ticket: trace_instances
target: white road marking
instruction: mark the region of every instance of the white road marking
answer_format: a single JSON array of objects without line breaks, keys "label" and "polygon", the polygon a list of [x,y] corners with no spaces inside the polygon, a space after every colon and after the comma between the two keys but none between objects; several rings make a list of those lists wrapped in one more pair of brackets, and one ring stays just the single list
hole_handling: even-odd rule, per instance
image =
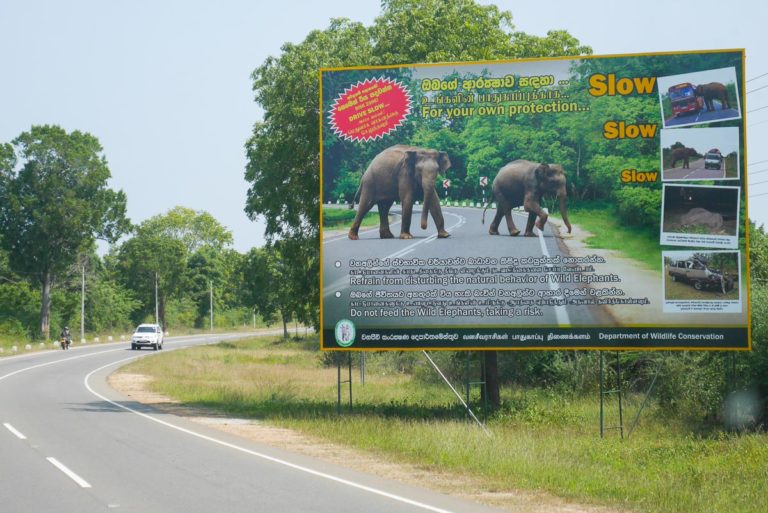
[{"label": "white road marking", "polygon": [[113,362],[93,370],[84,379],[85,387],[94,395],[100,399],[112,405],[134,414],[172,429],[206,441],[250,455],[312,475],[361,490],[399,502],[437,513],[452,513],[450,511],[394,494],[352,481],[283,460],[227,442],[178,426],[141,412],[111,400],[100,394],[91,388],[89,381],[92,375],[104,369],[133,359],[133,357]]},{"label": "white road marking", "polygon": [[48,457],[47,460],[66,475],[71,479],[77,483],[80,487],[85,488],[91,488],[90,484],[75,473],[53,457]]},{"label": "white road marking", "polygon": [[[555,312],[558,325],[570,325],[570,319],[566,307],[563,305],[557,305],[555,308]],[[548,258],[551,258],[546,246],[542,231],[540,229],[538,237],[543,254]],[[550,290],[555,291],[559,288],[559,284],[555,283],[550,280],[548,282]]]},{"label": "white road marking", "polygon": [[22,440],[26,440],[24,439],[28,438],[16,429],[9,423],[4,423],[3,425],[13,434],[18,438]]},{"label": "white road marking", "polygon": [[[107,353],[118,351],[122,351],[125,349],[113,349],[111,350],[103,351],[96,353],[90,353],[85,355],[63,358],[62,359],[31,366],[20,369],[4,375],[0,376],[0,381],[18,374],[39,368],[45,367],[76,359],[87,358]],[[50,354],[48,353],[40,353],[40,355]]]}]

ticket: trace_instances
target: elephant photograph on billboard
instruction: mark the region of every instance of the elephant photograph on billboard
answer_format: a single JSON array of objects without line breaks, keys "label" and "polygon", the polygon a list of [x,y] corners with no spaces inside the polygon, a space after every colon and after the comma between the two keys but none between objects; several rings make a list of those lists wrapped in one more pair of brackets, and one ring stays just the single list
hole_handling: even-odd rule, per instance
[{"label": "elephant photograph on billboard", "polygon": [[662,180],[666,181],[739,180],[739,147],[739,129],[735,127],[709,127],[707,128],[672,129],[661,130],[661,156]]}]

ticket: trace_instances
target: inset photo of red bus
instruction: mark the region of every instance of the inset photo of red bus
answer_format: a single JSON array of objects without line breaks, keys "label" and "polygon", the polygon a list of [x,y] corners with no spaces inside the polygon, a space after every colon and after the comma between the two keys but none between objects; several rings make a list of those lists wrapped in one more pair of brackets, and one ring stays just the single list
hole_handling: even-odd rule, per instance
[{"label": "inset photo of red bus", "polygon": [[739,95],[735,67],[725,68],[661,77],[657,81],[664,128],[679,127],[741,118]]}]

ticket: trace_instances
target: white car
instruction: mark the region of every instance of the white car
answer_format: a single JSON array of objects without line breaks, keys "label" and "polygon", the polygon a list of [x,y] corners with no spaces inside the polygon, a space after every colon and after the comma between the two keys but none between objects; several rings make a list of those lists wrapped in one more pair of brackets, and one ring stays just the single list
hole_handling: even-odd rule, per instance
[{"label": "white car", "polygon": [[143,347],[151,347],[155,350],[162,350],[163,346],[163,331],[160,325],[156,324],[141,324],[136,329],[131,338],[131,349],[134,350],[140,349]]}]

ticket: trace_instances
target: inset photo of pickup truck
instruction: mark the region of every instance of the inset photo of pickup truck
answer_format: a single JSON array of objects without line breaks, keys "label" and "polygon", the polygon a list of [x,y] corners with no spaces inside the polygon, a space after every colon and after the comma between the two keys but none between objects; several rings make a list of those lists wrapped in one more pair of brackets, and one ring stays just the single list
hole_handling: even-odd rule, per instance
[{"label": "inset photo of pickup truck", "polygon": [[739,253],[735,251],[671,251],[663,253],[664,269],[664,294],[665,300],[674,302],[685,301],[739,301],[740,268]]}]

